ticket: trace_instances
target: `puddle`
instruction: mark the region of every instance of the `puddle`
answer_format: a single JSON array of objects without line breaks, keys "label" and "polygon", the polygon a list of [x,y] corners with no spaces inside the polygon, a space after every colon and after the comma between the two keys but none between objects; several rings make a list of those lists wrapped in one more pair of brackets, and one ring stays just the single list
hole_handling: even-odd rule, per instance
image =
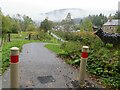
[{"label": "puddle", "polygon": [[56,80],[52,77],[54,76],[49,75],[51,76],[40,76],[37,78],[41,84],[47,84],[45,83],[55,82]]}]

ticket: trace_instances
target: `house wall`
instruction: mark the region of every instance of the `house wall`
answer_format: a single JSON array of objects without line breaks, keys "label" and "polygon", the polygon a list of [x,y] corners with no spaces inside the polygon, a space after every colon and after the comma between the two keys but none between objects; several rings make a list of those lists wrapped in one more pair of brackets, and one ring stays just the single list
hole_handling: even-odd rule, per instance
[{"label": "house wall", "polygon": [[110,33],[117,33],[117,30],[118,26],[103,26],[103,31]]}]

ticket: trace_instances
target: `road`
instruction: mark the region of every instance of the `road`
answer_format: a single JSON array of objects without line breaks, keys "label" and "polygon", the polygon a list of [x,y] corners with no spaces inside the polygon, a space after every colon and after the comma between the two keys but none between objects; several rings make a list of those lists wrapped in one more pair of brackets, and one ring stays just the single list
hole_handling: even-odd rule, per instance
[{"label": "road", "polygon": [[[79,76],[78,70],[75,69],[56,56],[55,54],[44,47],[45,43],[31,43],[29,44],[25,44],[21,53],[20,54],[19,69],[20,67],[19,74],[19,78],[20,88],[73,88],[77,86],[75,85],[79,83],[77,81]],[[3,76],[3,88],[8,88],[10,87],[10,83],[9,74],[10,70],[8,69],[9,70],[5,72]]]}]

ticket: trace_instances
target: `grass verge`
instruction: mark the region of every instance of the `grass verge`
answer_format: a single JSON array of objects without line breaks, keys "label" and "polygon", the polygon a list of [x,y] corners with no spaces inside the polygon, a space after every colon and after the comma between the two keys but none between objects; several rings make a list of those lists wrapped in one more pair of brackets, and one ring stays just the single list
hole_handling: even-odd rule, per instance
[{"label": "grass verge", "polygon": [[10,62],[10,48],[13,47],[18,47],[20,50],[21,51],[23,45],[27,43],[35,42],[37,41],[31,40],[32,41],[24,40],[22,41],[17,41],[5,43],[2,48],[2,60],[0,60],[1,63],[2,61],[2,65],[1,66],[3,67],[0,68],[3,74],[7,68],[8,66],[9,68]]},{"label": "grass verge", "polygon": [[60,48],[60,44],[46,44],[45,47],[54,52],[57,54],[62,54],[66,52]]}]

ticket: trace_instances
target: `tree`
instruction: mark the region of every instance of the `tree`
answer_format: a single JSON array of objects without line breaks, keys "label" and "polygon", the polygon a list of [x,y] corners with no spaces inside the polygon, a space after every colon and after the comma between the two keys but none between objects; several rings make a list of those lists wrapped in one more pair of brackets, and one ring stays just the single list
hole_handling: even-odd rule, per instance
[{"label": "tree", "polygon": [[10,16],[2,16],[2,29],[3,37],[5,40],[6,42],[7,36],[8,34],[8,41],[10,41],[10,34],[12,31],[11,32],[12,26],[12,20]]},{"label": "tree", "polygon": [[88,18],[84,18],[82,22],[81,21],[80,30],[83,31],[83,30],[86,31],[92,31],[93,29],[92,30],[93,25],[90,19]]},{"label": "tree", "polygon": [[3,37],[4,39],[8,39],[9,43],[10,41],[10,34],[13,33],[17,33],[21,30],[18,20],[15,18],[11,18],[9,15],[5,16],[3,14],[2,19],[2,23]]},{"label": "tree", "polygon": [[24,28],[23,26],[23,31],[26,31],[29,25],[32,24],[34,25],[34,23],[32,19],[28,16],[25,15],[21,18],[23,18],[23,24]]},{"label": "tree", "polygon": [[2,35],[2,17],[3,15],[0,7],[0,39]]},{"label": "tree", "polygon": [[26,31],[30,32],[29,33],[28,37],[30,41],[32,32],[33,31],[35,31],[35,26],[33,24],[29,24],[26,30]]},{"label": "tree", "polygon": [[72,20],[71,17],[71,13],[68,13],[65,19],[66,21],[70,22]]},{"label": "tree", "polygon": [[31,24],[29,24],[26,30],[26,31],[30,32],[31,31],[35,31],[35,25]]},{"label": "tree", "polygon": [[117,31],[117,33],[120,33],[120,26],[118,26]]},{"label": "tree", "polygon": [[14,21],[16,21],[17,25],[18,28],[19,26],[18,32],[20,32],[24,30],[24,25],[23,21],[24,23],[22,16],[19,14],[17,14],[13,16]]},{"label": "tree", "polygon": [[3,16],[2,19],[2,26],[3,34],[5,34],[9,32],[11,31],[9,30],[13,27],[12,26],[11,20],[9,16]]},{"label": "tree", "polygon": [[107,23],[107,17],[105,16],[101,13],[98,15],[91,15],[93,16],[89,15],[88,18],[90,19],[93,24],[94,25],[99,27],[103,27],[102,26],[106,21]]},{"label": "tree", "polygon": [[0,47],[2,44],[2,15],[3,15],[0,7],[0,42],[1,40],[0,44],[1,42]]},{"label": "tree", "polygon": [[10,34],[13,33],[17,33],[21,31],[28,31],[26,30],[31,31],[37,29],[34,27],[36,27],[34,22],[33,21],[30,17],[25,15],[23,16],[22,16],[19,14],[15,15],[17,16],[13,15],[15,16],[11,18],[9,15],[6,16],[2,14],[1,9],[0,12],[0,24],[3,24],[1,25],[0,25],[0,29],[3,29],[1,30],[3,35],[2,34],[2,39],[5,41],[10,41]]},{"label": "tree", "polygon": [[21,29],[19,23],[19,22],[13,19],[13,21],[11,31],[13,33],[18,33]]},{"label": "tree", "polygon": [[40,29],[42,29],[46,32],[49,30],[51,30],[53,25],[53,22],[49,20],[46,18],[45,20],[41,22]]},{"label": "tree", "polygon": [[120,11],[117,11],[113,17],[115,19],[120,19]]},{"label": "tree", "polygon": [[72,19],[71,18],[71,13],[68,13],[64,21],[63,19],[61,23],[64,28],[65,29],[63,30],[68,32],[73,30],[74,28],[74,23]]}]

